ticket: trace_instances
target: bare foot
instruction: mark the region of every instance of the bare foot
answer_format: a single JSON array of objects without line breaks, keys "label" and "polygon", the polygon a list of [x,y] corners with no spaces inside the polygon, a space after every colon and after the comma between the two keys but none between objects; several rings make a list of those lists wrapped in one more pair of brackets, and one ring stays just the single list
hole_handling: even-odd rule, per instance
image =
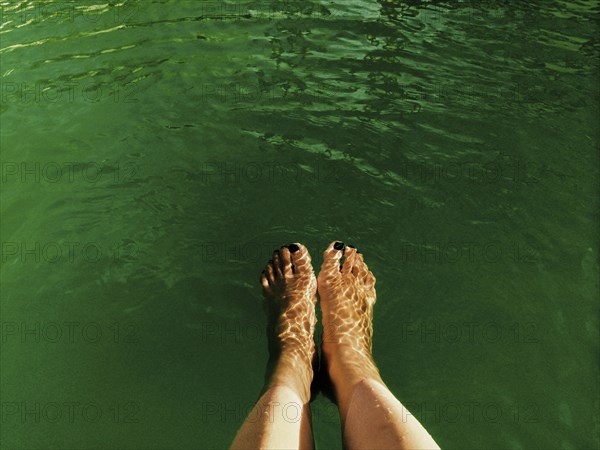
[{"label": "bare foot", "polygon": [[[362,254],[357,253],[356,249],[339,242],[332,242],[323,254],[324,261],[318,277],[318,289],[323,317],[323,340],[322,345],[323,363],[332,381],[338,398],[347,394],[355,384],[363,380],[372,379],[382,382],[377,368],[372,357],[372,312],[376,299],[375,286],[375,278],[364,262]],[[340,266],[343,255],[345,261]]]},{"label": "bare foot", "polygon": [[293,389],[306,404],[310,399],[310,388],[314,373],[313,366],[316,361],[316,350],[314,340],[314,333],[316,322],[315,310],[317,285],[308,250],[302,244],[291,244],[274,252],[272,260],[268,262],[266,268],[261,277],[268,315],[268,331],[270,358],[269,362],[270,374],[266,387],[287,386]]}]

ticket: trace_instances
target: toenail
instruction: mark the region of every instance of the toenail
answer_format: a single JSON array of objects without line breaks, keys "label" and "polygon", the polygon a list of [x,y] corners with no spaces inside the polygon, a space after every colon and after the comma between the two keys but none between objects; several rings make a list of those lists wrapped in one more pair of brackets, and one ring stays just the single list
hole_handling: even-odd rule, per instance
[{"label": "toenail", "polygon": [[349,244],[346,246],[351,248],[356,249],[356,247],[352,245]]},{"label": "toenail", "polygon": [[299,250],[299,246],[295,244],[289,244],[288,247],[291,253],[294,253],[298,251]]},{"label": "toenail", "polygon": [[344,248],[344,243],[342,242],[335,242],[334,247],[335,250],[343,250]]}]

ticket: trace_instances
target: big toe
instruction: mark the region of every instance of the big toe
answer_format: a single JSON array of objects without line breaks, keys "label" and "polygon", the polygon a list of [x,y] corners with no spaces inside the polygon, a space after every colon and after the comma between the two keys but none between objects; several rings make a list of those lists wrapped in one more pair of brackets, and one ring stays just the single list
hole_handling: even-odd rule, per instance
[{"label": "big toe", "polygon": [[324,277],[328,278],[337,276],[340,272],[340,267],[341,259],[344,254],[344,249],[345,247],[343,243],[338,241],[334,241],[327,247],[323,254],[323,261],[320,274],[320,278]]},{"label": "big toe", "polygon": [[312,273],[311,257],[309,253],[307,248],[303,245],[299,243],[288,244],[287,248],[289,251],[290,262],[291,262],[293,273],[297,275],[310,274]]}]

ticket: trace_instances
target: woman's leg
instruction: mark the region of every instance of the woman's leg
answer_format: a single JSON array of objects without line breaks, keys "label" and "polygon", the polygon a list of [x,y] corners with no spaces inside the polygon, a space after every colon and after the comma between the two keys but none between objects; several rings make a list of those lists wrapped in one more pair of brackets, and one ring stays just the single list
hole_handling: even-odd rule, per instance
[{"label": "woman's leg", "polygon": [[232,445],[232,449],[313,449],[313,441],[309,405],[316,351],[314,340],[316,291],[316,281],[307,249],[299,244],[291,244],[274,252],[273,258],[268,264],[261,277],[268,315],[268,333],[270,358],[268,366],[268,375],[263,394],[240,429]]},{"label": "woman's leg", "polygon": [[299,395],[293,390],[285,386],[275,386],[263,394],[245,421],[238,433],[232,445],[231,449],[313,449],[313,439],[311,425],[311,418],[308,403],[304,403]]},{"label": "woman's leg", "polygon": [[[439,447],[423,427],[394,396],[384,384],[372,357],[372,309],[376,300],[374,275],[368,270],[361,254],[352,247],[345,247],[342,243],[334,242],[325,251],[323,265],[318,278],[318,287],[323,318],[323,366],[327,370],[333,386],[341,417],[345,444],[350,449],[438,449]],[[340,267],[342,255],[345,261]]]}]

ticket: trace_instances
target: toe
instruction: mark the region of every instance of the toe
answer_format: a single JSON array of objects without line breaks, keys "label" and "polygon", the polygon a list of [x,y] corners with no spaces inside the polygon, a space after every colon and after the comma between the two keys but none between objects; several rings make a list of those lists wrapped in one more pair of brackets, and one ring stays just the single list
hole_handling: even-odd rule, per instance
[{"label": "toe", "polygon": [[338,241],[334,241],[326,249],[323,254],[323,263],[321,268],[321,272],[329,274],[335,274],[340,272],[340,262],[342,257],[344,253],[344,244]]},{"label": "toe", "polygon": [[376,281],[376,279],[372,272],[368,271],[367,276],[367,280],[369,284],[371,287],[375,285]]},{"label": "toe", "polygon": [[365,280],[365,284],[366,282],[366,278],[370,272],[364,261],[362,254],[357,254],[357,256],[356,265],[359,276],[360,277]]},{"label": "toe", "polygon": [[273,267],[276,277],[280,278],[283,277],[282,262],[279,251],[277,249],[273,254]]},{"label": "toe", "polygon": [[357,274],[356,265],[357,259],[356,248],[350,245],[345,248],[344,254],[344,261],[341,270],[343,274],[349,274],[351,273],[355,275]]},{"label": "toe", "polygon": [[292,266],[296,274],[312,270],[311,262],[311,258],[307,248],[303,245],[299,243],[295,243],[288,245]]},{"label": "toe", "polygon": [[261,284],[264,289],[268,289],[269,287],[269,282],[267,277],[267,273],[268,272],[264,271],[261,273],[260,280]]},{"label": "toe", "polygon": [[273,261],[269,261],[267,265],[266,271],[267,273],[267,279],[268,281],[272,286],[275,282],[275,272],[273,266]]},{"label": "toe", "polygon": [[282,247],[279,251],[282,272],[285,277],[290,277],[293,273],[293,268],[290,251],[288,247]]},{"label": "toe", "polygon": [[364,282],[369,289],[375,285],[375,278],[373,274],[369,269],[367,265],[364,260],[363,254],[357,252],[356,257],[355,265],[357,268],[359,273],[364,277]]},{"label": "toe", "polygon": [[368,270],[366,270],[366,274],[364,278],[365,287],[368,289],[372,289],[375,285],[376,281],[376,279],[372,272]]}]

